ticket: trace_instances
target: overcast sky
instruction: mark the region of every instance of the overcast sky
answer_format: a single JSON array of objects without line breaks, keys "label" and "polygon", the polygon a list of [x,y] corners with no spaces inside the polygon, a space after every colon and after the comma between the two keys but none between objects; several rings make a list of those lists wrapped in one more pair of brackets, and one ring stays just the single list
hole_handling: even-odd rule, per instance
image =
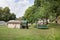
[{"label": "overcast sky", "polygon": [[34,0],[0,0],[0,7],[7,7],[5,6],[9,7],[12,13],[15,13],[17,18],[23,16],[25,12],[25,11],[28,7],[33,5],[34,4]]}]

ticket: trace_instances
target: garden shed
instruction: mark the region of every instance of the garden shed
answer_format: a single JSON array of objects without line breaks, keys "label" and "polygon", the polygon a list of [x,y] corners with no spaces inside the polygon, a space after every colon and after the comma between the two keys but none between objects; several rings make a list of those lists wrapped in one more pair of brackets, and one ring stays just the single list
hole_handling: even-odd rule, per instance
[{"label": "garden shed", "polygon": [[17,20],[11,20],[9,21],[8,22],[8,28],[20,28],[21,26],[21,21]]},{"label": "garden shed", "polygon": [[58,24],[60,24],[60,17],[59,15],[57,19],[56,19]]},{"label": "garden shed", "polygon": [[24,28],[23,29],[27,28],[28,30],[28,22],[25,20],[19,20],[21,21],[17,20],[12,20],[8,21],[8,28],[22,28],[20,29]]}]

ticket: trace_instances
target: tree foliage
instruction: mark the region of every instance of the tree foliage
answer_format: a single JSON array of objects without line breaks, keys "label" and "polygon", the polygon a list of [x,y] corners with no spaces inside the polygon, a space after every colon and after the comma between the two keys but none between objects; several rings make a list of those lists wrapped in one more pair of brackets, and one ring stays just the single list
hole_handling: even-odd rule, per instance
[{"label": "tree foliage", "polygon": [[28,8],[25,13],[24,17],[28,20],[30,21],[28,22],[32,22],[32,23],[41,18],[44,18],[53,20],[57,19],[57,18],[60,14],[60,0],[35,0],[34,5],[33,6]]},{"label": "tree foliage", "polygon": [[10,9],[7,7],[4,8],[0,7],[0,21],[4,21],[15,20],[16,19],[16,15],[14,13],[10,13]]}]

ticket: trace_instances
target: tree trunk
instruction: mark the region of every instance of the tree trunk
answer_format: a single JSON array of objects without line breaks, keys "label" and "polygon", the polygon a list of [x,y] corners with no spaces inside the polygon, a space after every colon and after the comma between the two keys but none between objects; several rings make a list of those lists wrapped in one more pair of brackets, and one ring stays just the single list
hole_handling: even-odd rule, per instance
[{"label": "tree trunk", "polygon": [[56,16],[56,18],[55,22],[57,23],[57,17],[59,16]]},{"label": "tree trunk", "polygon": [[46,18],[46,24],[48,24],[48,18]]}]

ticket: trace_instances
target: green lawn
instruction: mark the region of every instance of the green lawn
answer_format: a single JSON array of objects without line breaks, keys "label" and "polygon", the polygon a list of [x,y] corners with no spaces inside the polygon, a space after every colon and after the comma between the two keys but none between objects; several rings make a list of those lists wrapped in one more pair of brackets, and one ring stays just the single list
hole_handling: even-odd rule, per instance
[{"label": "green lawn", "polygon": [[39,29],[32,27],[31,27],[28,29],[10,29],[6,27],[8,26],[0,26],[0,40],[60,40],[60,33],[59,35],[60,31],[60,25],[56,24],[49,24],[48,27],[49,25],[49,29]]}]

